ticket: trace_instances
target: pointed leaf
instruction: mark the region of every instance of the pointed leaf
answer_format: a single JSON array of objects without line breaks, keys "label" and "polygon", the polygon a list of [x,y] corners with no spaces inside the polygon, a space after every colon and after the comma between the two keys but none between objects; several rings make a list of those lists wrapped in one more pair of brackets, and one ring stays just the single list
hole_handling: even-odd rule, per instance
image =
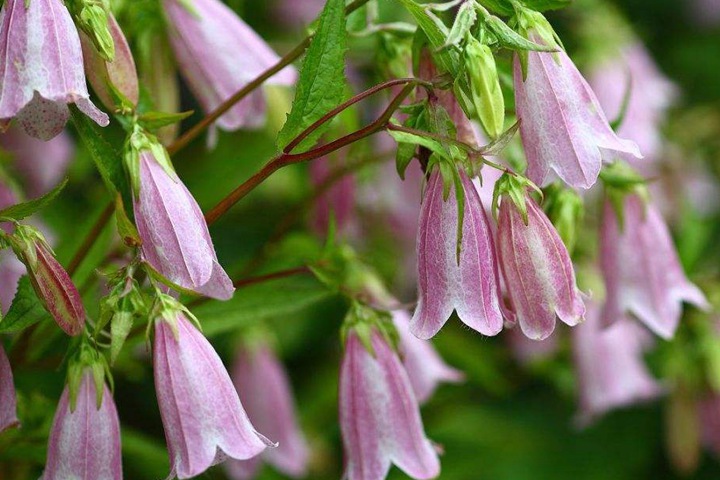
[{"label": "pointed leaf", "polygon": [[21,220],[32,215],[43,208],[53,200],[67,184],[67,179],[65,179],[50,191],[44,195],[35,199],[25,202],[13,205],[0,211],[0,218],[11,218],[15,220]]},{"label": "pointed leaf", "polygon": [[[343,101],[346,83],[344,72],[347,35],[344,9],[345,5],[344,0],[328,0],[321,15],[318,28],[309,47],[301,69],[294,102],[290,113],[278,137],[278,144],[283,150],[302,132],[333,108]],[[298,153],[309,150],[327,129],[330,123],[326,123],[293,148],[293,152]]]},{"label": "pointed leaf", "polygon": [[0,334],[16,333],[38,322],[46,320],[52,321],[52,318],[43,306],[31,284],[28,276],[24,275],[19,281],[17,291],[7,315],[0,322]]}]

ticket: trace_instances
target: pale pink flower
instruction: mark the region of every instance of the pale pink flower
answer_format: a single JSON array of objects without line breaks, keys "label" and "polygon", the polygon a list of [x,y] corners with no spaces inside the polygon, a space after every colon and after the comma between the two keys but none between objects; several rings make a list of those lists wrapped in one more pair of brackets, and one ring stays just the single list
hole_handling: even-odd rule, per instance
[{"label": "pale pink flower", "polygon": [[623,222],[621,226],[609,200],[605,204],[600,239],[600,260],[605,282],[607,298],[603,313],[603,321],[607,326],[630,312],[656,334],[667,339],[672,338],[680,320],[683,302],[688,302],[703,308],[707,307],[707,301],[701,291],[686,278],[681,266],[667,226],[652,203],[646,204],[638,196],[632,195],[625,198],[623,212]]},{"label": "pale pink flower", "polygon": [[11,367],[8,358],[2,345],[0,343],[0,433],[7,429],[15,426],[19,424],[16,409],[16,395]]},{"label": "pale pink flower", "polygon": [[345,353],[340,372],[340,421],[345,453],[345,477],[349,480],[383,480],[387,475],[392,463],[413,479],[428,479],[437,477],[441,471],[437,454],[424,432],[417,400],[414,395],[411,383],[399,358],[379,333],[373,331],[371,339],[373,352],[368,352],[355,331],[349,331],[346,342]]},{"label": "pale pink flower", "polygon": [[[517,118],[520,122],[520,132],[528,163],[527,176],[539,186],[546,186],[558,177],[573,188],[589,189],[596,181],[603,163],[618,159],[641,158],[640,150],[634,142],[619,138],[612,130],[595,95],[572,61],[564,51],[554,52],[528,52],[527,76],[524,80],[519,57],[515,54],[514,69],[514,80]],[[537,35],[531,33],[531,40],[542,43],[542,39]]]},{"label": "pale pink flower", "polygon": [[241,400],[254,424],[278,443],[278,448],[266,449],[261,455],[245,461],[232,460],[225,463],[230,477],[237,480],[244,480],[254,478],[263,459],[284,474],[293,478],[305,477],[308,468],[309,452],[307,443],[297,421],[291,385],[283,366],[268,345],[261,341],[257,344],[250,345],[238,352],[232,372],[232,378]]},{"label": "pale pink flower", "polygon": [[15,117],[29,135],[44,140],[49,140],[61,132],[70,115],[67,104],[73,103],[84,113],[101,126],[108,126],[109,118],[90,101],[85,79],[80,39],[67,9],[61,0],[6,0],[0,12],[0,111],[0,127],[5,126]]},{"label": "pale pink flower", "polygon": [[246,460],[262,453],[265,448],[274,444],[256,431],[247,416],[229,376],[220,358],[206,338],[190,322],[183,313],[178,312],[172,325],[165,319],[156,319],[153,355],[153,361],[156,393],[170,456],[171,472],[169,478],[176,476],[182,480],[199,475],[212,466],[229,458]]},{"label": "pale pink flower", "polygon": [[[179,0],[162,0],[169,25],[170,42],[175,54],[180,70],[205,112],[212,111],[260,74],[279,61],[278,55],[246,24],[227,6],[219,0],[193,0],[190,10]],[[266,105],[262,90],[258,88],[219,118],[216,124],[222,129],[232,131],[242,128],[256,128],[264,125]],[[287,67],[268,80],[267,84],[294,85],[297,75],[293,67]]]},{"label": "pale pink flower", "polygon": [[508,196],[503,196],[499,209],[497,239],[500,264],[511,307],[524,334],[533,340],[544,340],[555,330],[556,318],[571,326],[577,325],[583,319],[585,308],[580,292],[577,288],[574,269],[568,252],[559,235],[545,214],[530,196],[526,196],[527,226],[519,209]]},{"label": "pale pink flower", "polygon": [[455,310],[464,324],[485,335],[496,335],[503,327],[500,298],[500,286],[493,239],[487,217],[474,186],[464,172],[460,172],[465,197],[463,231],[459,262],[457,254],[457,239],[458,209],[453,186],[446,201],[443,197],[443,180],[438,170],[431,175],[422,206],[417,241],[419,289],[418,304],[410,324],[412,333],[422,339],[429,339],[439,331]]},{"label": "pale pink flower", "polygon": [[578,415],[579,422],[586,425],[608,411],[655,398],[663,393],[663,389],[651,375],[643,361],[643,353],[647,348],[650,336],[640,326],[625,318],[620,319],[610,327],[603,329],[600,319],[600,306],[589,304],[585,323],[572,328],[573,350],[579,388],[580,411]]},{"label": "pale pink flower", "polygon": [[112,395],[107,386],[103,386],[102,399],[98,406],[96,388],[91,370],[87,369],[83,374],[74,408],[71,407],[68,387],[65,388],[57,408],[49,440],[46,464],[42,480],[94,479],[111,480],[122,480],[121,444],[119,419]]},{"label": "pale pink flower", "polygon": [[140,184],[139,193],[133,197],[135,218],[139,234],[143,242],[141,249],[143,257],[151,266],[178,287],[218,299],[225,300],[232,297],[234,290],[232,282],[218,262],[205,219],[196,201],[177,175],[164,169],[148,149],[140,153],[139,162]]}]

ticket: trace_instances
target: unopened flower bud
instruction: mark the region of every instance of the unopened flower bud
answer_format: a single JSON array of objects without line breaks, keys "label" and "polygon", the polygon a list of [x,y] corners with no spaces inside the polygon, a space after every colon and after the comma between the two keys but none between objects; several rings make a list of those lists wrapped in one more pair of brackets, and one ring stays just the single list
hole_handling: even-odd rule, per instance
[{"label": "unopened flower bud", "polygon": [[16,231],[12,236],[8,237],[11,245],[17,256],[26,266],[31,283],[40,301],[56,322],[68,335],[73,336],[80,334],[85,322],[85,312],[79,292],[66,271],[55,258],[54,254],[40,232],[33,228],[25,225],[18,225]]},{"label": "unopened flower bud", "polygon": [[126,39],[116,20],[112,14],[108,14],[107,21],[108,29],[115,46],[115,54],[113,60],[107,60],[94,46],[91,39],[82,32],[80,36],[83,49],[83,54],[86,75],[95,92],[108,110],[116,110],[120,107],[136,107],[139,97],[139,91],[137,71],[132,54]]},{"label": "unopened flower bud", "polygon": [[115,41],[116,37],[112,31],[112,27],[109,21],[112,16],[109,12],[103,0],[72,0],[66,2],[74,17],[77,26],[88,38],[92,43],[99,54],[104,60],[111,62],[114,60],[116,51],[115,46]]},{"label": "unopened flower bud", "polygon": [[488,135],[492,138],[498,138],[502,132],[504,124],[505,106],[494,56],[490,47],[481,43],[476,38],[471,38],[466,45],[465,56],[465,65],[469,76],[472,100],[478,117]]}]

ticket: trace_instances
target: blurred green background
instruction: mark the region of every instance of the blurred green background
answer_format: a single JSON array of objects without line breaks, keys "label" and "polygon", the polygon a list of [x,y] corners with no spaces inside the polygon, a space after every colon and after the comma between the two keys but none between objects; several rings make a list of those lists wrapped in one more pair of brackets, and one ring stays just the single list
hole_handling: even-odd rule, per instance
[{"label": "blurred green background", "polygon": [[[454,317],[436,338],[435,344],[448,363],[467,373],[465,384],[442,386],[422,411],[428,436],[444,448],[442,480],[540,480],[720,478],[720,464],[713,454],[705,451],[695,471],[680,476],[667,457],[664,400],[612,412],[582,431],[575,426],[576,388],[566,329],[558,326],[562,349],[555,358],[528,367],[518,365],[509,352],[506,333],[487,339],[465,328]],[[300,276],[243,289],[227,304],[208,302],[195,310],[204,328],[228,363],[245,327],[263,323],[277,336],[279,351],[293,381],[301,423],[314,451],[309,479],[339,479],[342,469],[342,450],[337,419],[337,377],[341,350],[338,333],[346,305],[309,277]],[[713,25],[699,22],[690,0],[629,0],[610,2],[625,16],[665,72],[683,91],[667,125],[668,136],[689,154],[701,153],[711,172],[717,172],[720,135],[720,17]],[[292,214],[311,193],[306,166],[294,166],[278,173],[210,229],[220,260],[231,276],[269,272],[302,264],[304,258],[313,256],[324,240],[308,234],[304,214]],[[274,138],[291,99],[288,92],[273,92],[275,110],[265,131],[221,134],[218,147],[209,152],[201,138],[173,160],[181,176],[204,210],[209,208],[275,154]],[[168,471],[163,432],[155,397],[147,348],[140,339],[133,347],[136,355],[126,355],[115,370],[115,397],[123,427],[124,478],[141,480],[164,478]],[[44,462],[47,432],[52,412],[63,386],[63,370],[56,370],[57,363],[29,362],[14,371],[25,414],[25,429],[0,436],[0,478],[37,478]],[[61,261],[67,262],[109,198],[87,154],[81,150],[70,174],[72,181],[64,195],[42,216],[60,239],[56,250]],[[226,0],[235,10],[282,54],[294,46],[304,35],[304,25],[278,22],[278,0],[262,2]],[[701,268],[718,264],[719,218],[702,220],[703,241],[694,243],[685,259]],[[368,87],[381,78],[373,70],[373,39],[352,39],[349,56],[359,74],[355,90]],[[359,246],[361,258],[384,273],[389,284],[397,264],[392,239]],[[549,15],[569,50],[582,48],[574,25],[580,4]],[[90,277],[115,233],[108,229],[78,275],[80,286]],[[294,219],[292,232],[281,241],[267,246],[279,221],[289,215]],[[383,14],[390,18],[405,18],[393,0],[379,0]],[[63,339],[44,339],[49,353],[63,354]],[[225,479],[217,466],[198,478]],[[263,468],[259,479],[282,478],[269,467]],[[183,107],[198,109],[190,94],[184,90]],[[183,123],[190,126],[201,118],[199,111]],[[250,270],[259,254],[266,260]],[[97,293],[91,286],[84,293],[90,298]],[[395,468],[390,478],[405,478]],[[694,241],[680,234],[679,243]],[[302,4],[311,0],[285,0]]]}]

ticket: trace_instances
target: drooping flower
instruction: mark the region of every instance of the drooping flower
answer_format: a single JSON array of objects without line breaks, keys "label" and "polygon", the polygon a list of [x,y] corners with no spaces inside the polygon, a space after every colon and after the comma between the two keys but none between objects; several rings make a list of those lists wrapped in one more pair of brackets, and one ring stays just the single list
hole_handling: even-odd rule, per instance
[{"label": "drooping flower", "polygon": [[531,340],[518,328],[508,329],[506,336],[509,346],[514,358],[522,365],[528,365],[551,358],[556,354],[560,346],[558,333],[556,332],[543,340]]},{"label": "drooping flower", "polygon": [[[218,0],[194,0],[190,9],[179,0],[162,0],[168,20],[170,40],[182,74],[205,111],[212,111],[260,74],[280,60],[276,53],[246,24],[228,7]],[[265,120],[265,99],[261,90],[255,90],[218,119],[217,126],[229,131],[262,126]],[[291,67],[287,67],[268,80],[267,84],[292,85],[296,79],[296,71]]]},{"label": "drooping flower", "polygon": [[463,381],[464,377],[463,373],[446,364],[432,345],[430,341],[419,339],[412,334],[409,327],[410,317],[405,310],[397,310],[392,312],[393,322],[399,334],[399,349],[404,366],[416,397],[419,403],[425,403],[432,395],[441,382],[456,383]]},{"label": "drooping flower", "polygon": [[178,287],[222,300],[231,298],[234,290],[232,282],[218,262],[206,222],[197,203],[175,172],[161,165],[151,150],[143,150],[139,155],[139,190],[133,199],[135,216],[138,232],[143,242],[141,249],[143,257],[151,266]]},{"label": "drooping flower", "polygon": [[702,396],[698,402],[698,410],[699,424],[701,427],[701,439],[704,447],[708,449],[716,456],[720,456],[720,395],[716,392],[710,392]]},{"label": "drooping flower", "polygon": [[574,270],[567,250],[555,228],[531,196],[526,196],[527,225],[520,210],[508,195],[503,195],[499,210],[497,236],[500,265],[511,307],[524,334],[533,340],[543,340],[553,332],[557,318],[572,327],[583,320],[585,307],[576,283]]},{"label": "drooping flower", "polygon": [[29,135],[44,140],[49,140],[61,132],[69,117],[68,103],[73,103],[84,113],[102,127],[109,124],[108,116],[102,112],[90,101],[84,75],[82,53],[78,33],[66,7],[61,0],[6,0],[0,12],[0,71],[2,75],[0,82],[0,126],[4,131],[12,118],[16,118]]},{"label": "drooping flower", "polygon": [[7,429],[19,424],[16,409],[16,396],[11,367],[3,346],[0,343],[0,433]]},{"label": "drooping flower", "polygon": [[438,170],[431,175],[422,205],[417,240],[419,288],[418,304],[410,324],[411,332],[419,338],[426,339],[433,337],[443,326],[454,310],[465,324],[484,335],[496,335],[503,327],[499,290],[499,281],[494,244],[486,215],[474,186],[464,172],[460,172],[465,198],[464,216],[459,264],[457,254],[458,209],[453,186],[447,199],[443,200],[443,180]]},{"label": "drooping flower", "polygon": [[708,305],[702,292],[685,277],[667,226],[652,203],[646,204],[637,194],[625,197],[623,212],[623,222],[621,226],[609,200],[605,205],[600,238],[600,260],[606,288],[607,298],[603,313],[603,321],[607,326],[626,313],[631,313],[656,334],[667,339],[673,337],[682,313],[682,302],[688,302],[702,308]]},{"label": "drooping flower", "polygon": [[324,0],[304,0],[300,1],[294,0],[282,0],[275,4],[279,20],[287,25],[298,26],[303,26],[312,22],[320,13],[324,4]]},{"label": "drooping flower", "polygon": [[68,335],[73,336],[79,335],[82,331],[85,323],[85,312],[79,292],[67,272],[57,260],[54,254],[42,235],[34,228],[21,224],[10,238],[11,245],[18,258],[25,264],[30,281],[40,301],[56,322]]},{"label": "drooping flower", "polygon": [[590,83],[604,111],[612,118],[617,118],[621,111],[627,87],[630,87],[629,100],[618,134],[637,143],[644,156],[643,160],[628,158],[632,165],[646,173],[651,173],[651,163],[657,160],[662,144],[660,128],[666,112],[677,95],[677,89],[659,70],[646,48],[641,43],[637,42],[623,47],[616,56],[599,63],[591,72],[589,77]]},{"label": "drooping flower", "polygon": [[308,467],[309,451],[306,441],[297,421],[290,382],[281,364],[270,347],[262,342],[251,345],[238,352],[232,372],[232,377],[242,403],[258,428],[269,435],[273,440],[278,442],[278,448],[268,449],[261,455],[245,461],[232,460],[225,463],[230,477],[237,480],[249,479],[255,477],[262,458],[284,474],[293,478],[299,478],[305,476]]},{"label": "drooping flower", "polygon": [[64,131],[48,141],[39,140],[28,135],[19,128],[12,127],[4,134],[0,134],[0,147],[12,155],[14,168],[24,180],[25,191],[30,198],[40,196],[59,183],[66,171],[74,153],[74,145],[69,135]]},{"label": "drooping flower", "polygon": [[98,397],[93,375],[88,368],[83,375],[77,395],[74,410],[71,405],[69,389],[65,388],[57,408],[49,440],[46,465],[42,480],[92,479],[115,480],[122,480],[121,444],[118,414],[110,390],[103,385],[101,404],[98,404]]},{"label": "drooping flower", "polygon": [[[344,232],[352,228],[353,214],[355,207],[355,180],[353,175],[347,174],[336,180],[332,178],[336,170],[327,158],[320,158],[311,162],[309,167],[310,177],[314,187],[319,196],[315,199],[312,215],[312,226],[316,233],[323,236],[327,234],[331,217],[334,221],[338,232]],[[325,182],[334,182],[329,185]]]},{"label": "drooping flower", "polygon": [[138,77],[134,59],[126,38],[114,16],[110,13],[107,18],[108,30],[114,42],[114,60],[106,61],[96,49],[89,37],[81,33],[81,40],[86,73],[89,82],[105,107],[111,110],[115,110],[119,108],[118,94],[132,105],[136,105],[139,99],[139,92]]},{"label": "drooping flower", "polygon": [[199,475],[210,467],[229,458],[246,460],[260,454],[265,448],[274,444],[256,431],[247,416],[229,376],[218,355],[208,341],[190,322],[182,312],[177,312],[172,325],[166,319],[156,318],[153,357],[153,361],[156,392],[170,456],[171,471],[170,478],[176,475],[181,479],[190,478]]},{"label": "drooping flower", "polygon": [[652,376],[643,362],[643,354],[650,342],[649,334],[638,325],[626,318],[621,318],[613,325],[607,328],[602,327],[600,317],[600,306],[589,303],[585,322],[572,329],[573,353],[579,388],[580,411],[578,417],[580,424],[586,425],[608,411],[655,398],[663,393],[663,389]]},{"label": "drooping flower", "polygon": [[[574,188],[590,188],[597,180],[603,161],[609,162],[619,158],[626,159],[642,157],[635,142],[620,138],[613,132],[593,91],[566,53],[561,49],[557,52],[527,52],[527,75],[524,79],[520,58],[516,53],[514,64],[514,81],[517,117],[520,122],[520,132],[528,164],[527,175],[538,186],[545,186],[558,177]],[[537,43],[548,43],[531,31],[529,38]]]},{"label": "drooping flower", "polygon": [[344,357],[341,367],[339,392],[340,410],[340,421],[345,453],[345,475],[348,480],[383,480],[393,463],[410,477],[417,479],[429,479],[439,476],[440,466],[437,454],[425,435],[417,401],[407,374],[399,358],[379,333],[375,331],[371,334],[372,353],[368,351],[355,331],[350,331],[347,336]]}]

